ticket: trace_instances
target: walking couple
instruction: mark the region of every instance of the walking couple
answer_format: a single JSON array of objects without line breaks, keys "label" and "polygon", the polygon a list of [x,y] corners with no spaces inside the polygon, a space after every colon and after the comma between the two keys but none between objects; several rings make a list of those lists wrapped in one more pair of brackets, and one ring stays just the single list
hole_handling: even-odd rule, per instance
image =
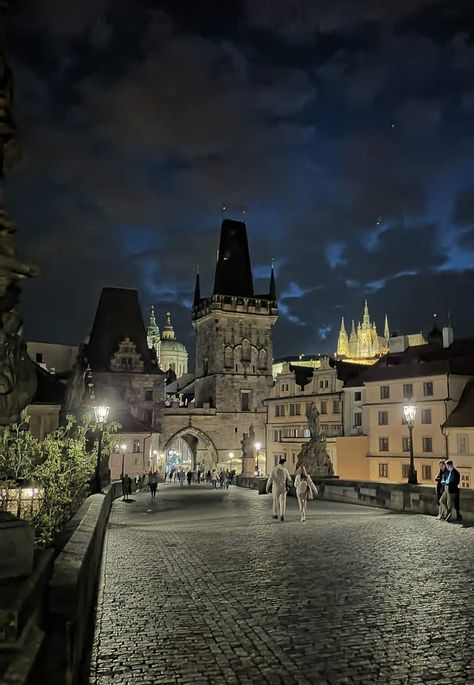
[{"label": "walking couple", "polygon": [[[286,512],[286,499],[289,488],[293,486],[293,482],[289,473],[285,466],[286,459],[281,458],[278,465],[274,467],[267,481],[266,490],[269,494],[271,490],[273,497],[273,518],[284,521]],[[313,497],[319,493],[311,478],[304,466],[300,466],[297,472],[294,484],[299,505],[301,521],[306,521],[306,512],[308,499],[313,499]]]}]

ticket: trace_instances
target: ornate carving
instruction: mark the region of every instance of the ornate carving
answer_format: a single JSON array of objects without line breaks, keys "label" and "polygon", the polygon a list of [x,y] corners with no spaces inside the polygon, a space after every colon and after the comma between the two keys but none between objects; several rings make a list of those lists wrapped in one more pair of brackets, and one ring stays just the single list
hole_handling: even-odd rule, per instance
[{"label": "ornate carving", "polygon": [[119,344],[118,350],[113,354],[110,365],[111,371],[120,372],[126,372],[143,373],[144,363],[140,355],[136,350],[136,346],[134,342],[133,343],[128,336]]},{"label": "ornate carving", "polygon": [[322,435],[318,409],[313,401],[306,411],[310,433],[310,438],[309,442],[302,445],[302,448],[298,456],[296,470],[302,465],[306,468],[307,472],[316,477],[330,477],[334,476],[334,470],[329,456],[327,452],[325,439]]},{"label": "ornate carving", "polygon": [[[5,175],[9,172],[20,156],[19,140],[13,114],[13,76],[2,47],[0,44],[0,424],[5,425],[17,420],[21,411],[31,400],[35,394],[37,381],[35,367],[27,355],[25,346],[22,341],[22,321],[16,309],[18,304],[20,291],[17,281],[37,274],[36,267],[18,260],[15,254],[14,240],[15,226],[4,204]],[[0,0],[0,10],[7,8],[8,4],[7,0]]]}]

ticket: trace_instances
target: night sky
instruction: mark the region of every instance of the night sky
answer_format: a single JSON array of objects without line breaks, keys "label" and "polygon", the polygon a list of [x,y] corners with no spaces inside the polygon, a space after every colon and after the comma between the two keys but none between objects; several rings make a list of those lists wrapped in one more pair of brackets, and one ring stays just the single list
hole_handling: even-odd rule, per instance
[{"label": "night sky", "polygon": [[40,277],[23,285],[23,309],[27,339],[78,344],[89,332],[102,286],[137,287],[144,307],[154,302],[160,325],[169,309],[179,338],[192,349],[194,340],[190,312],[196,265],[200,265],[203,296],[211,291],[223,203],[229,207],[226,217],[241,219],[244,207],[257,291],[266,292],[272,256],[275,264],[281,315],[274,334],[276,355],[334,351],[341,317],[360,319],[366,296],[381,334],[386,311],[392,328],[403,332],[430,331],[434,312],[444,325],[449,311],[456,336],[474,334],[474,2],[450,0],[231,0],[222,3],[145,0],[32,0],[8,15],[3,31],[16,79],[16,117],[23,138],[24,158],[9,177],[8,200],[18,225],[18,253],[41,267]]}]

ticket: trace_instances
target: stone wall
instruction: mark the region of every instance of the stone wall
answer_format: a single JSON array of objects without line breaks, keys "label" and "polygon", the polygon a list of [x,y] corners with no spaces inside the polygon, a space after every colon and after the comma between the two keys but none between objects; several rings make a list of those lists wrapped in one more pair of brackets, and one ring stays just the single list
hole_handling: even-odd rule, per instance
[{"label": "stone wall", "polygon": [[102,554],[102,546],[105,529],[113,500],[121,495],[121,483],[113,483],[105,495],[98,494],[90,496],[76,514],[71,524],[75,529],[69,540],[56,558],[49,584],[45,619],[46,641],[41,664],[41,681],[35,681],[50,685],[74,685],[78,680],[84,651],[88,640],[91,614],[94,608]]},{"label": "stone wall", "polygon": [[[406,513],[420,513],[433,515],[437,514],[438,508],[436,500],[434,487],[426,486],[402,484],[388,484],[370,481],[358,481],[334,479],[315,479],[313,479],[319,491],[319,497],[329,501],[334,501],[378,507]],[[474,522],[474,489],[460,489],[460,505],[463,521]],[[266,478],[253,478],[238,476],[236,485],[260,490],[264,488],[266,482]],[[295,494],[290,491],[290,496]]]}]

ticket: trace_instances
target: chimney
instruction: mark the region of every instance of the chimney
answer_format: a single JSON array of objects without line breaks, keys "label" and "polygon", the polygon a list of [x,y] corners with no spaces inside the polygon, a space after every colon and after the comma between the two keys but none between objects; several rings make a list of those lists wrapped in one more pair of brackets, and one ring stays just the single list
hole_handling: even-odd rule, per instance
[{"label": "chimney", "polygon": [[448,326],[449,327],[443,327],[442,332],[443,347],[446,348],[450,347],[454,340],[454,332],[452,327]]}]

